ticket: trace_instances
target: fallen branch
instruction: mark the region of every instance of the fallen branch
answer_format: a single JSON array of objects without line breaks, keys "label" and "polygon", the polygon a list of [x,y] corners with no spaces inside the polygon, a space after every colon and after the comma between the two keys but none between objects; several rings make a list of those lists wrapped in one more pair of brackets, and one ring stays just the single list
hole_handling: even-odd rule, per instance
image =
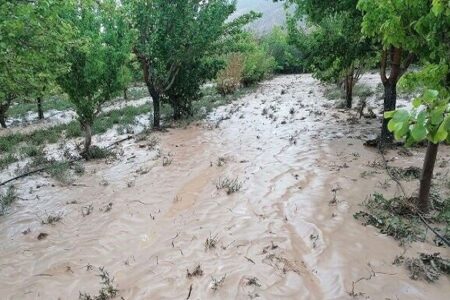
[{"label": "fallen branch", "polygon": [[186,300],[189,300],[190,299],[193,287],[193,284],[191,284],[189,290],[188,296],[187,296]]},{"label": "fallen branch", "polygon": [[[405,190],[399,180],[392,174],[391,173],[388,167],[387,161],[381,149],[379,147],[378,149],[380,154],[383,160],[384,166],[386,171],[391,178],[393,180],[394,180],[401,190],[403,194],[405,197],[407,196]],[[416,213],[419,218],[424,225],[428,228],[440,239],[448,246],[450,247],[450,243],[445,237],[440,234],[435,230],[427,223],[425,219],[420,213],[416,211]]]}]

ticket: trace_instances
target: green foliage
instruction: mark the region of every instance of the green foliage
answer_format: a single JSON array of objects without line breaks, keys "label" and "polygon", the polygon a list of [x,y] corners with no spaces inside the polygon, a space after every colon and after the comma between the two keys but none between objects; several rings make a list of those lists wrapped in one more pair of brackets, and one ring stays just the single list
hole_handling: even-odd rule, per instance
[{"label": "green foliage", "polygon": [[[127,66],[129,61],[133,36],[124,17],[123,7],[119,6],[114,0],[108,0],[103,2],[87,1],[74,5],[68,13],[68,18],[77,29],[77,35],[78,42],[68,50],[66,58],[70,64],[70,71],[59,78],[59,84],[68,95],[70,100],[74,105],[80,122],[88,135],[96,116],[100,111],[101,105],[115,96],[127,86],[130,76]],[[89,147],[88,142],[85,147]]]},{"label": "green foliage", "polygon": [[9,165],[18,161],[18,159],[14,154],[10,153],[7,153],[0,157],[0,171],[8,167]]},{"label": "green foliage", "polygon": [[243,74],[242,83],[247,86],[256,83],[265,79],[272,74],[276,64],[275,59],[266,52],[262,47],[258,45],[251,51],[244,53],[244,67]]},{"label": "green foliage", "polygon": [[[420,97],[416,98],[413,102],[413,109],[410,111],[402,109],[385,113],[385,118],[391,119],[388,124],[388,129],[393,132],[396,139],[405,139],[407,145],[411,145],[426,140],[432,143],[437,144],[444,141],[450,142],[450,97],[446,86],[441,86],[440,90],[427,88]],[[444,65],[429,65],[421,71],[411,75],[406,79],[412,82],[418,83],[420,82],[426,86],[435,87],[439,87],[439,82],[447,79],[448,70],[448,66]]]},{"label": "green foliage", "polygon": [[249,32],[243,32],[235,35],[233,38],[229,40],[225,50],[229,53],[239,53],[243,58],[244,69],[243,70],[241,82],[245,85],[250,85],[266,78],[271,74],[276,66],[275,60],[264,47],[262,42],[260,41]]},{"label": "green foliage", "polygon": [[[323,0],[319,1],[307,0],[292,0],[289,2],[297,4],[297,11],[295,15],[290,17],[288,21],[288,27],[290,40],[303,54],[304,66],[313,72],[316,78],[328,82],[337,82],[349,75],[356,78],[358,73],[367,68],[373,65],[373,56],[371,41],[362,37],[360,26],[362,19],[362,15],[356,8],[357,0],[345,0],[339,1]],[[304,18],[304,14],[311,24],[310,28],[306,31],[298,27],[298,21]],[[357,83],[352,78],[352,84]]]},{"label": "green foliage", "polygon": [[303,71],[302,58],[302,54],[300,50],[293,45],[289,44],[289,36],[283,29],[279,27],[275,27],[270,33],[262,38],[262,44],[265,50],[268,54],[274,58],[275,62],[275,72],[280,73],[299,73]]},{"label": "green foliage", "polygon": [[203,1],[199,0],[176,1],[154,0],[156,1],[128,0],[126,4],[130,10],[133,26],[137,31],[139,36],[134,50],[142,66],[146,83],[152,96],[155,113],[154,124],[159,127],[159,99],[166,101],[172,106],[175,118],[191,114],[191,100],[198,98],[200,87],[206,80],[213,78],[221,66],[219,56],[222,52],[220,45],[227,40],[228,36],[240,31],[243,26],[253,19],[253,15],[247,15],[243,18],[239,18],[227,24],[226,21],[235,10],[235,2],[224,0]]},{"label": "green foliage", "polygon": [[431,1],[425,0],[410,0],[406,1],[400,0],[359,0],[358,7],[364,14],[362,25],[362,30],[364,34],[379,40],[385,49],[391,46],[416,53],[420,49],[422,42],[417,33],[413,25],[421,19],[430,8]]},{"label": "green foliage", "polygon": [[[445,7],[442,1],[436,0],[431,3],[417,0],[412,3],[410,8],[405,8],[404,14],[416,14],[416,22],[409,24],[408,31],[394,33],[392,29],[383,32],[383,36],[391,42],[404,42],[407,47],[414,50],[414,47],[422,47],[423,49],[417,50],[424,65],[420,71],[409,74],[402,80],[401,85],[407,89],[417,89],[421,90],[421,96],[414,99],[412,111],[398,110],[385,113],[385,118],[390,119],[388,129],[393,132],[397,139],[404,138],[409,145],[425,140],[435,144],[445,141],[450,142],[450,94],[448,89],[450,74],[450,45],[448,41],[448,29],[450,25],[450,7]],[[410,41],[412,36],[416,37],[414,41]],[[365,9],[367,4],[361,4]],[[373,23],[367,22],[367,26]],[[393,36],[388,38],[388,34]]]},{"label": "green foliage", "polygon": [[423,279],[429,282],[433,282],[438,280],[442,274],[450,275],[450,259],[442,258],[439,253],[428,254],[424,253],[420,253],[419,257],[415,258],[405,258],[404,263],[410,272],[410,278],[414,280]]},{"label": "green foliage", "polygon": [[17,196],[15,187],[11,185],[7,188],[5,193],[0,193],[0,216],[6,214],[7,210],[12,203],[17,199]]},{"label": "green foliage", "polygon": [[96,159],[104,159],[109,157],[113,157],[115,154],[110,150],[106,148],[102,148],[95,146],[94,146],[90,148],[88,152],[84,154],[84,157],[89,160]]},{"label": "green foliage", "polygon": [[40,95],[51,90],[56,77],[67,71],[68,65],[64,58],[65,47],[71,42],[73,31],[70,24],[62,17],[71,1],[46,0],[48,1],[1,1],[0,6],[0,83],[0,114],[4,115],[13,100]]},{"label": "green foliage", "polygon": [[411,208],[413,207],[411,203],[408,203],[408,200],[403,198],[397,198],[387,199],[383,197],[383,195],[377,193],[370,197],[365,204],[367,212],[362,211],[355,214],[355,218],[362,221],[364,225],[371,225],[379,229],[383,233],[393,237],[402,243],[415,241],[422,237],[424,233],[424,229],[421,225],[419,218],[414,213]]}]

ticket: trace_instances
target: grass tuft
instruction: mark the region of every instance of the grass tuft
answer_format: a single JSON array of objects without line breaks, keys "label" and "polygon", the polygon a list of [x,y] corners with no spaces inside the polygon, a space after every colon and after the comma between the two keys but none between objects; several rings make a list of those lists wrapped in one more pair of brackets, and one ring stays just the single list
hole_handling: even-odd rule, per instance
[{"label": "grass tuft", "polygon": [[0,216],[4,215],[6,214],[9,207],[17,198],[17,195],[15,187],[11,185],[7,188],[5,193],[0,193]]}]

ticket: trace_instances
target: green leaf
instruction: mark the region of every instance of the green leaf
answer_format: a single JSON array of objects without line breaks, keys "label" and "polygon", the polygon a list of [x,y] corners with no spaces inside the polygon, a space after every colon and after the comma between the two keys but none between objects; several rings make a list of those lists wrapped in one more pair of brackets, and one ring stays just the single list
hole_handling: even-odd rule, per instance
[{"label": "green leaf", "polygon": [[412,103],[414,108],[418,108],[422,103],[422,99],[421,98],[418,98],[414,99]]},{"label": "green leaf", "polygon": [[446,140],[447,136],[448,136],[448,132],[447,130],[444,122],[441,123],[443,124],[441,124],[436,132],[433,137],[433,142],[435,143],[439,143]]},{"label": "green leaf", "polygon": [[423,96],[424,101],[427,103],[431,103],[436,99],[439,94],[440,93],[436,90],[433,90],[429,89],[427,90],[426,90]]},{"label": "green leaf", "polygon": [[407,110],[403,110],[403,109],[401,110],[397,110],[394,115],[392,119],[397,122],[403,122],[409,120],[410,116],[410,114]]},{"label": "green leaf", "polygon": [[427,131],[425,127],[418,124],[417,124],[412,128],[411,133],[411,134],[414,140],[418,142],[423,140],[425,139],[427,135]]},{"label": "green leaf", "polygon": [[391,119],[394,115],[396,112],[397,111],[388,111],[384,112],[384,118],[387,119]]},{"label": "green leaf", "polygon": [[441,109],[436,109],[431,112],[430,115],[431,122],[433,125],[437,125],[441,123],[443,121],[444,117],[444,112],[445,108],[439,108]]}]

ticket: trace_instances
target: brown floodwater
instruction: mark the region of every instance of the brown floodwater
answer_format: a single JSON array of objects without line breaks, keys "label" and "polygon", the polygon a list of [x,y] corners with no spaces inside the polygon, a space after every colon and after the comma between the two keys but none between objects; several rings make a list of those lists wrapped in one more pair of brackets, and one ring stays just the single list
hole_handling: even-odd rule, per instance
[{"label": "brown floodwater", "polygon": [[[335,109],[323,96],[323,87],[308,75],[277,77],[260,85],[256,90],[230,105],[218,108],[206,122],[153,134],[161,140],[157,149],[147,149],[144,141],[131,140],[121,144],[119,158],[106,164],[100,161],[86,163],[86,173],[70,186],[59,184],[49,178],[33,176],[16,183],[21,197],[13,206],[9,214],[0,218],[0,299],[78,299],[80,291],[95,295],[101,286],[97,270],[101,266],[110,273],[119,292],[117,299],[185,299],[190,295],[190,299],[345,299],[353,298],[370,299],[449,299],[450,281],[444,276],[434,284],[411,280],[405,267],[392,265],[396,255],[415,256],[419,251],[438,252],[447,257],[450,253],[447,248],[439,248],[429,243],[414,243],[403,249],[398,242],[355,220],[353,214],[362,209],[361,204],[372,192],[380,191],[387,195],[400,195],[400,190],[381,169],[364,178],[362,172],[372,170],[367,163],[381,159],[376,150],[362,146],[364,140],[378,130],[380,120],[354,119],[355,113]],[[393,150],[385,156],[394,165],[420,165],[424,149],[413,149],[413,157],[403,157]],[[238,192],[228,194],[215,186],[226,178],[236,180],[243,185]],[[49,215],[62,215],[62,220],[52,225],[43,225],[40,220]],[[450,147],[440,148],[439,161],[450,159]],[[187,278],[187,270],[193,271],[199,264],[203,272],[202,276]],[[405,187],[409,194],[417,190],[417,182],[406,182]],[[214,247],[204,247],[208,237],[216,242]],[[104,142],[118,138],[111,134],[102,138]],[[448,166],[436,170],[448,176]],[[45,239],[37,240],[39,233],[49,234]],[[222,280],[216,290],[212,289],[213,282]]]}]

